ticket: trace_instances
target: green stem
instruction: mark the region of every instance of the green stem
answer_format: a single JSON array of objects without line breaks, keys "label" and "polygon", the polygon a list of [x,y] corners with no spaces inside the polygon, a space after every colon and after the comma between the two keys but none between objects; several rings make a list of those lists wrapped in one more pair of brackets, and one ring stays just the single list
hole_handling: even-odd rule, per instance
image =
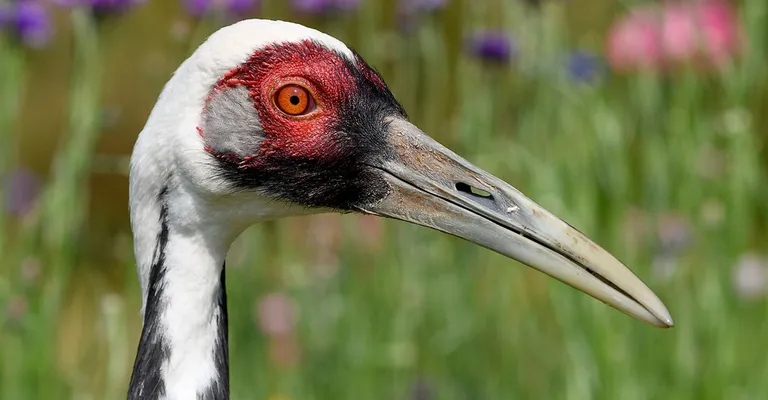
[{"label": "green stem", "polygon": [[43,199],[42,217],[44,242],[52,259],[48,261],[53,268],[53,283],[46,295],[44,306],[47,313],[56,313],[71,267],[74,262],[79,236],[84,224],[87,207],[87,182],[93,156],[99,137],[99,102],[101,82],[101,63],[99,49],[97,24],[87,7],[72,9],[71,20],[74,38],[74,55],[69,96],[70,109],[67,133],[51,167],[51,180]]},{"label": "green stem", "polygon": [[[0,101],[3,105],[0,109],[0,177],[5,177],[15,163],[14,150],[16,146],[14,136],[17,128],[18,118],[22,101],[24,76],[24,57],[20,47],[4,38],[0,38],[0,74],[3,78],[0,82]],[[0,209],[0,254],[4,254],[6,227],[6,213]],[[4,201],[4,187],[0,185],[0,202]]]}]

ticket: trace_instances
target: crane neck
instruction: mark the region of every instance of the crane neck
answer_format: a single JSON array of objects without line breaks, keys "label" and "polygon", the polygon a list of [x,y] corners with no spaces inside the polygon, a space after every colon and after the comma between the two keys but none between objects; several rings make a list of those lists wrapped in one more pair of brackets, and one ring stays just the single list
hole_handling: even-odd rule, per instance
[{"label": "crane neck", "polygon": [[166,184],[153,196],[147,196],[131,210],[136,258],[143,294],[143,327],[129,388],[128,399],[229,399],[228,344],[228,325],[225,277],[225,256],[231,242],[229,234],[220,232],[212,225],[201,219],[192,197],[185,194],[183,188],[170,189]]}]

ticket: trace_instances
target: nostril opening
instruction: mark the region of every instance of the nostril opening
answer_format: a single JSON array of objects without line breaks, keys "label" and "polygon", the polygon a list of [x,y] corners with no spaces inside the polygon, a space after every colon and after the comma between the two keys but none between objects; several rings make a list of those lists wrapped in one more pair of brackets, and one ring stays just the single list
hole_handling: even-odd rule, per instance
[{"label": "nostril opening", "polygon": [[490,193],[484,190],[476,188],[468,184],[461,182],[457,182],[455,186],[458,191],[466,193],[475,196],[490,199],[494,198]]}]

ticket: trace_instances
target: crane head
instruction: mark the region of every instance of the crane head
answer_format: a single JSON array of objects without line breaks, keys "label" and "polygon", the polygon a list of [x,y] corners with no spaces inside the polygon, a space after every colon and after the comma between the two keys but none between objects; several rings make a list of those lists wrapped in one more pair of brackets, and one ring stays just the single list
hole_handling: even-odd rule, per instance
[{"label": "crane head", "polygon": [[[171,171],[206,204],[226,203],[228,223],[246,225],[266,218],[331,211],[364,213],[405,221],[454,235],[517,260],[555,278],[631,316],[660,328],[674,325],[667,308],[652,291],[625,266],[589,238],[524,195],[513,186],[474,165],[429,137],[412,123],[379,74],[356,53],[335,38],[299,25],[279,21],[246,20],[222,29],[210,37],[179,69],[166,87],[137,143],[132,162],[132,198],[141,198],[139,183],[160,172]],[[162,143],[167,153],[149,149]]]}]

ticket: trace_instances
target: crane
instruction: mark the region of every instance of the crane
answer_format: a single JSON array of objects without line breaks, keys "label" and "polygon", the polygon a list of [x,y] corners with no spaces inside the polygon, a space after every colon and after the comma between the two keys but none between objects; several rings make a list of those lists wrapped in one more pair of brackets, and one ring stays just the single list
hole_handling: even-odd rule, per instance
[{"label": "crane", "polygon": [[130,212],[136,261],[142,294],[143,325],[128,392],[128,399],[229,399],[228,329],[224,258],[232,241],[248,227],[258,222],[290,216],[332,212],[357,212],[409,222],[459,237],[519,261],[557,279],[633,317],[657,327],[673,327],[672,317],[660,299],[622,263],[575,229],[507,183],[472,164],[428,136],[408,120],[405,112],[378,73],[360,55],[335,38],[311,28],[290,22],[249,19],[218,29],[184,61],[165,85],[133,149],[130,167]]}]

